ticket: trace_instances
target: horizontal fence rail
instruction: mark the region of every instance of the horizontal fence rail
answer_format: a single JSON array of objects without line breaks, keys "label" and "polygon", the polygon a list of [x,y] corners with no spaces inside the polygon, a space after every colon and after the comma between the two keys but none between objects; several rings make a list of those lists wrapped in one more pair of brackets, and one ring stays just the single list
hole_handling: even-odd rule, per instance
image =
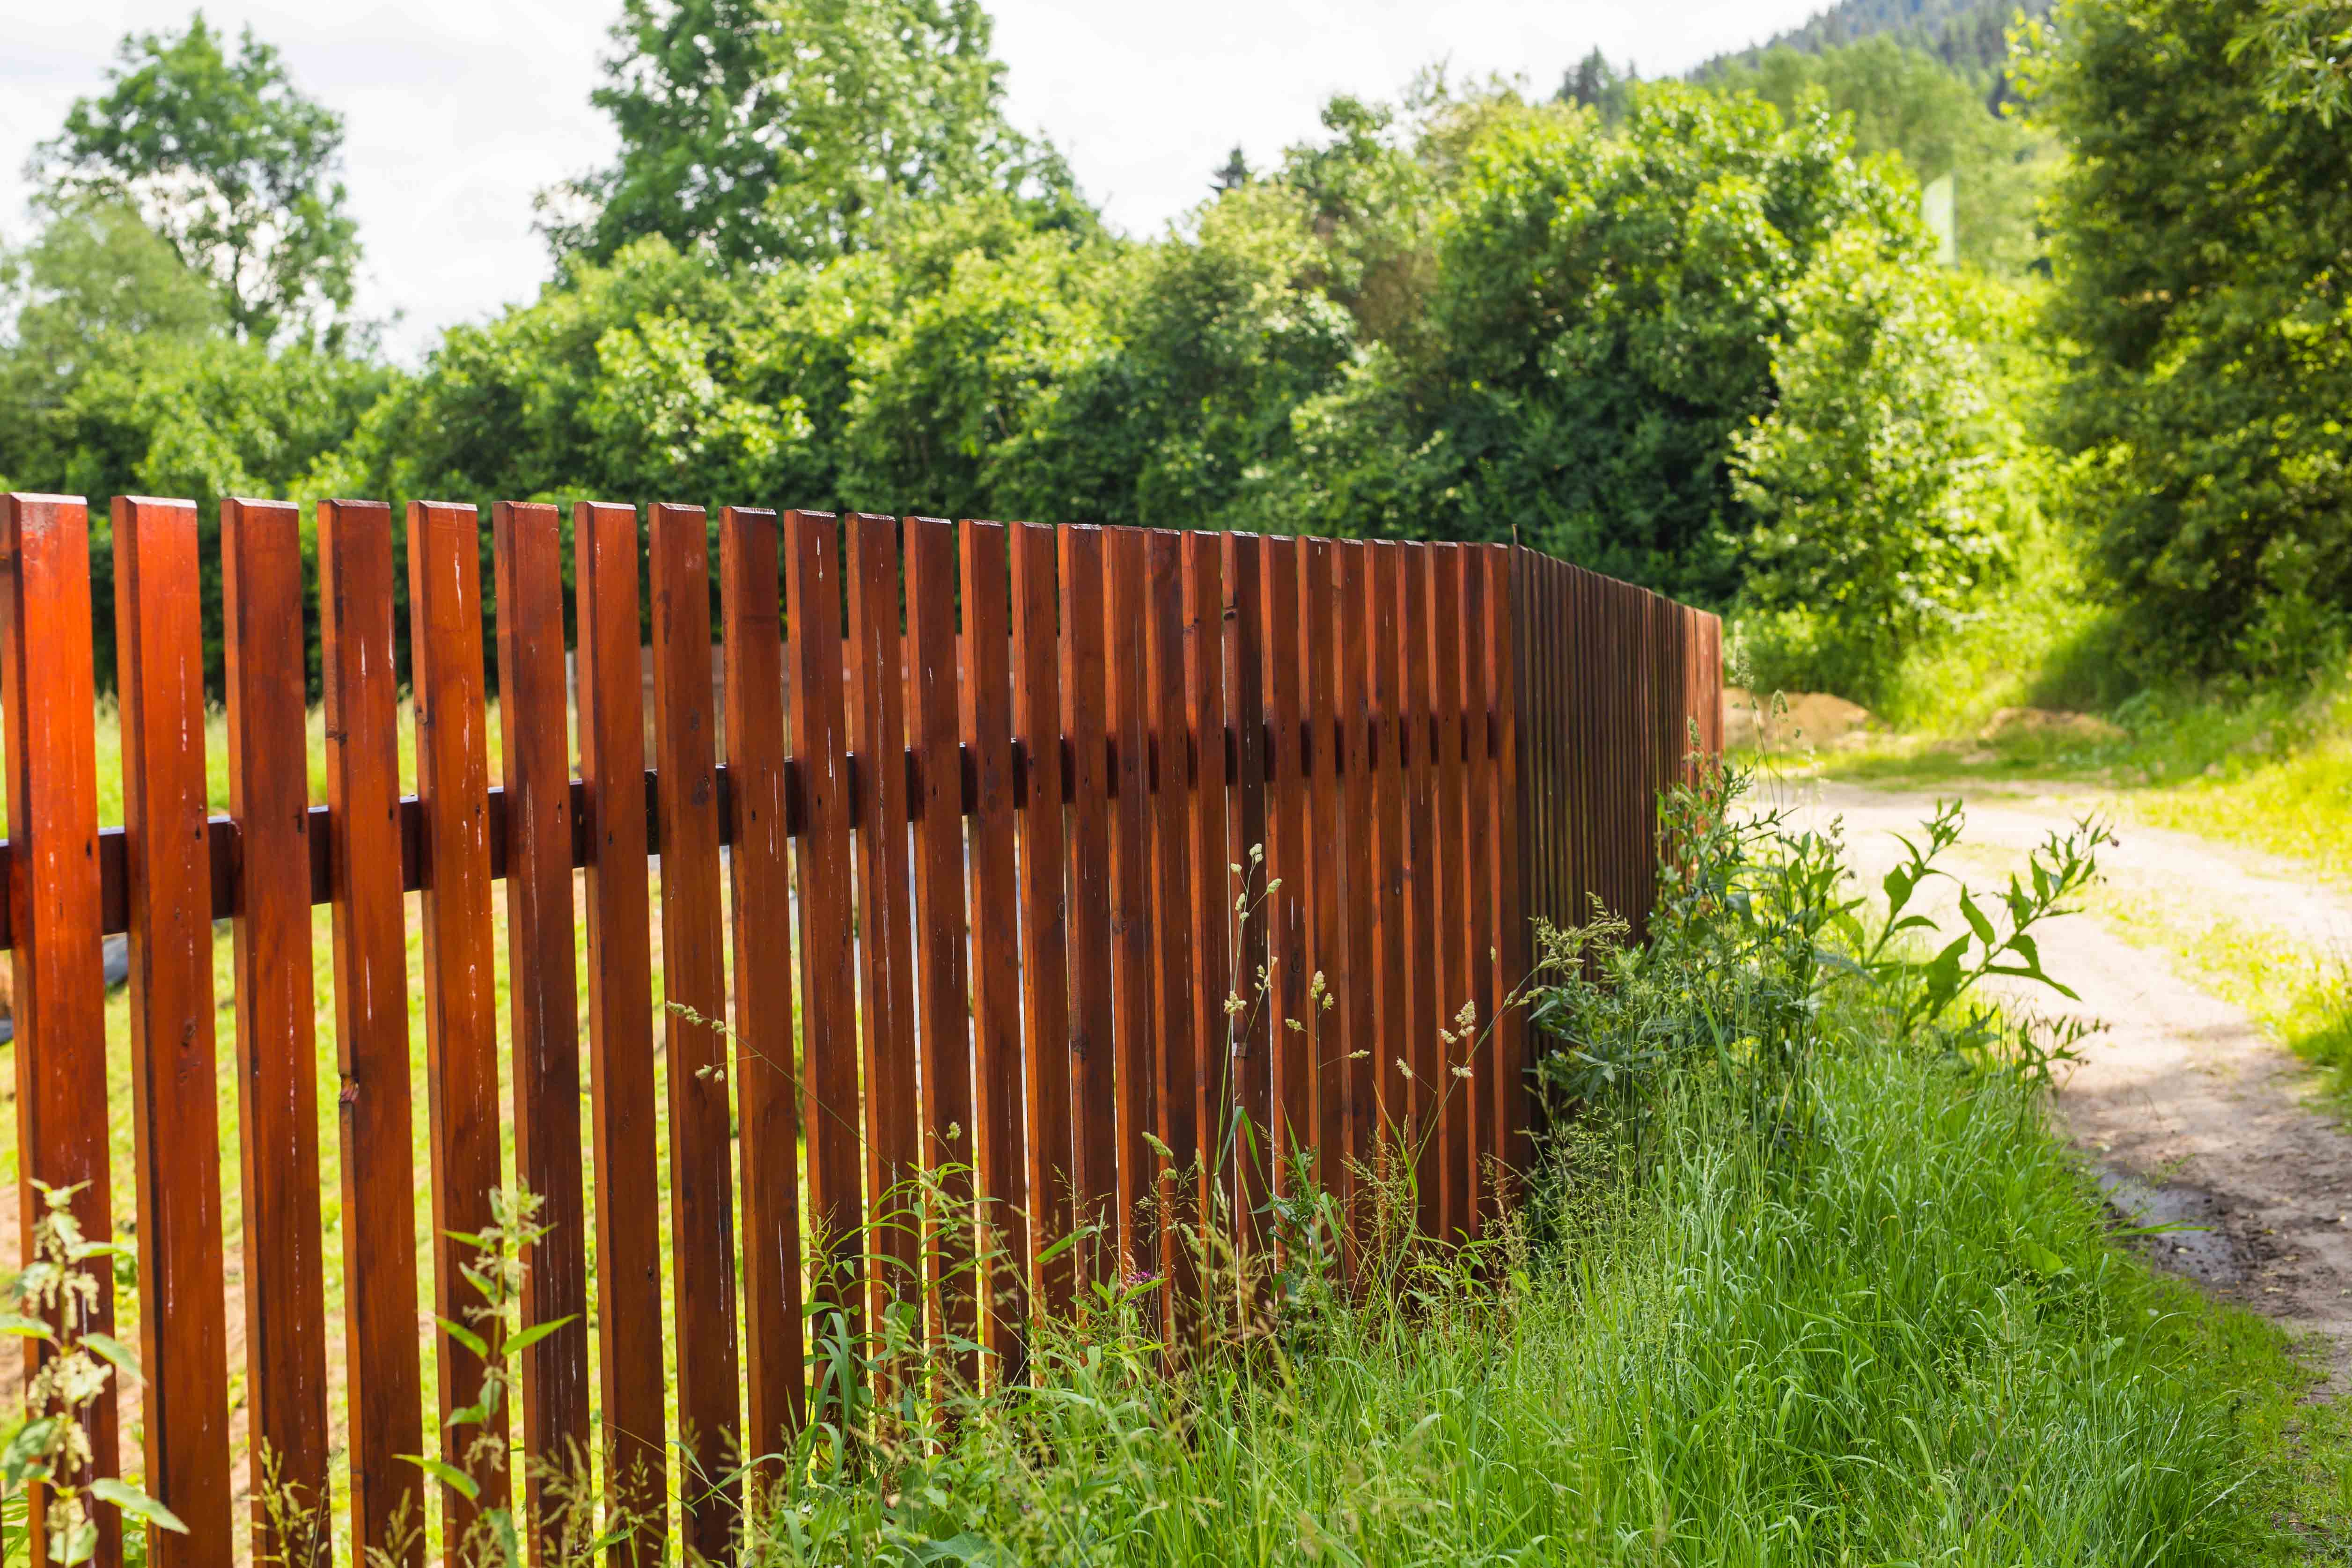
[{"label": "horizontal fence rail", "polygon": [[[821,1337],[875,1333],[895,1300],[979,1382],[1015,1378],[1036,1315],[1076,1312],[1095,1283],[1142,1282],[1176,1338],[1195,1309],[1203,1216],[1242,1255],[1266,1249],[1258,1212],[1301,1172],[1350,1207],[1385,1150],[1416,1148],[1419,1218],[1436,1236],[1478,1237],[1496,1219],[1529,1148],[1528,1045],[1507,1001],[1529,970],[1531,923],[1612,912],[1642,927],[1655,894],[1657,795],[1719,747],[1720,627],[1715,617],[1516,547],[1238,536],[727,508],[583,505],[493,507],[494,639],[484,636],[481,517],[463,505],[321,502],[316,515],[326,799],[310,798],[300,514],[279,501],[223,504],[228,812],[208,811],[195,508],[178,500],[113,503],[123,822],[100,822],[88,515],[78,498],[0,497],[0,706],[10,836],[0,846],[15,1027],[20,1260],[53,1187],[94,1239],[136,1230],[136,1289],[97,1265],[93,1333],[135,1317],[144,1386],[90,1407],[92,1472],[132,1475],[192,1528],[151,1538],[155,1568],[224,1568],[236,1556],[411,1564],[494,1506],[549,1519],[571,1469],[636,1518],[613,1563],[725,1555],[747,1497],[738,1460],[777,1449],[828,1396]],[[499,1188],[520,1183],[541,1200],[520,1319],[553,1327],[520,1356],[520,1400],[490,1424],[521,1456],[467,1499],[406,1457],[464,1467],[482,1366],[431,1317],[467,1321],[467,1268]],[[392,576],[405,526],[415,790],[403,794]],[[128,933],[131,994],[110,1040],[100,946]],[[123,1522],[100,1505],[100,1568],[121,1562]],[[929,1184],[921,1224],[903,1219],[909,1186]],[[567,549],[577,667],[565,667]]]}]

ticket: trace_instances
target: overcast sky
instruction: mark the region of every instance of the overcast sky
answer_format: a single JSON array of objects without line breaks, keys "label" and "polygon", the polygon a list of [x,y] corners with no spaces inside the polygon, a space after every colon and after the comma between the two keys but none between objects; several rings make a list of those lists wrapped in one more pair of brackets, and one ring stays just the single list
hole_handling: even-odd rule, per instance
[{"label": "overcast sky", "polygon": [[[1318,108],[1335,90],[1390,97],[1423,66],[1445,58],[1458,76],[1516,73],[1546,91],[1592,46],[1654,76],[1759,40],[1809,16],[1824,0],[993,0],[1013,120],[1048,136],[1066,152],[1086,192],[1129,233],[1153,233],[1202,197],[1210,173],[1237,141],[1257,165],[1317,131]],[[373,316],[403,315],[389,342],[402,360],[418,359],[443,328],[531,298],[548,271],[544,249],[530,228],[533,193],[611,156],[609,127],[586,103],[618,0],[212,0],[208,19],[232,31],[248,24],[282,50],[299,87],[346,115],[345,179],[367,256],[360,306]],[[12,241],[24,234],[22,167],[34,143],[54,135],[74,98],[97,91],[124,33],[184,25],[190,0],[0,0],[0,219]]]}]

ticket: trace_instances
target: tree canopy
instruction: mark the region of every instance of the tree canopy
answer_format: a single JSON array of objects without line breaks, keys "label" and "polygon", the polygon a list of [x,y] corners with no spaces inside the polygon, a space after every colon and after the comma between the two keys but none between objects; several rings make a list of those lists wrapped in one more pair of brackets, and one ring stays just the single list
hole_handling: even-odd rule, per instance
[{"label": "tree canopy", "polygon": [[233,57],[199,11],[184,31],[136,34],[124,39],[105,93],[75,101],[59,135],[37,149],[29,171],[48,207],[60,211],[98,204],[129,207],[218,294],[227,320],[241,336],[259,340],[325,325],[349,307],[360,246],[337,172],[343,132],[341,117],[296,90],[275,49],[246,30]]},{"label": "tree canopy", "polygon": [[1011,126],[1003,112],[1003,67],[991,53],[992,20],[979,0],[625,0],[602,85],[591,100],[612,116],[622,143],[618,161],[542,196],[544,228],[556,253],[608,261],[633,239],[659,235],[680,251],[706,248],[727,264],[800,262],[856,250],[872,243],[881,217],[898,202],[1009,191],[1066,224],[1089,218],[1057,153]]}]

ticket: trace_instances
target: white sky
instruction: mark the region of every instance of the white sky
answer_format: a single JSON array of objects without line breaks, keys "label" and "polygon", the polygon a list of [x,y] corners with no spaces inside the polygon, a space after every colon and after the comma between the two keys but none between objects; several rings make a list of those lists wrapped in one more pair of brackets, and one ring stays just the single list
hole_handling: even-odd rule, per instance
[{"label": "white sky", "polygon": [[[1389,98],[1423,66],[1444,58],[1458,77],[1511,72],[1547,92],[1591,46],[1654,77],[1762,39],[1811,16],[1825,0],[1192,0],[1181,5],[1072,0],[994,0],[997,54],[1007,63],[1011,117],[1065,149],[1086,192],[1130,233],[1154,232],[1204,194],[1209,175],[1236,141],[1260,167],[1287,144],[1316,134],[1318,107],[1335,90]],[[548,272],[544,249],[530,228],[533,193],[611,156],[607,122],[586,104],[616,0],[211,0],[207,18],[233,34],[247,23],[281,49],[299,87],[346,116],[345,178],[367,259],[359,305],[373,316],[403,315],[389,341],[398,358],[419,359],[443,327],[531,298]],[[97,91],[124,33],[184,26],[193,0],[0,0],[0,233],[23,236],[23,164],[35,143],[54,135],[73,99]]]}]

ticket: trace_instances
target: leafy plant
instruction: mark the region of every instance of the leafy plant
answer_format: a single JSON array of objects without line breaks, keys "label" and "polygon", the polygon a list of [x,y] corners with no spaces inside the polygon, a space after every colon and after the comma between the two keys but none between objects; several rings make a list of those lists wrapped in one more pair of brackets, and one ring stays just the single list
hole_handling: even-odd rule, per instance
[{"label": "leafy plant", "polygon": [[102,1290],[91,1267],[110,1268],[131,1253],[120,1244],[87,1240],[70,1206],[83,1186],[58,1188],[35,1181],[45,1206],[33,1235],[33,1258],[8,1290],[13,1311],[0,1316],[0,1333],[37,1341],[46,1347],[25,1391],[25,1420],[0,1452],[0,1494],[23,1505],[37,1486],[48,1491],[47,1557],[60,1568],[88,1562],[98,1544],[99,1524],[90,1512],[90,1502],[104,1503],[151,1527],[185,1534],[188,1528],[163,1504],[120,1478],[89,1475],[93,1455],[85,1424],[116,1376],[141,1382],[136,1357],[126,1344],[91,1327]]}]

